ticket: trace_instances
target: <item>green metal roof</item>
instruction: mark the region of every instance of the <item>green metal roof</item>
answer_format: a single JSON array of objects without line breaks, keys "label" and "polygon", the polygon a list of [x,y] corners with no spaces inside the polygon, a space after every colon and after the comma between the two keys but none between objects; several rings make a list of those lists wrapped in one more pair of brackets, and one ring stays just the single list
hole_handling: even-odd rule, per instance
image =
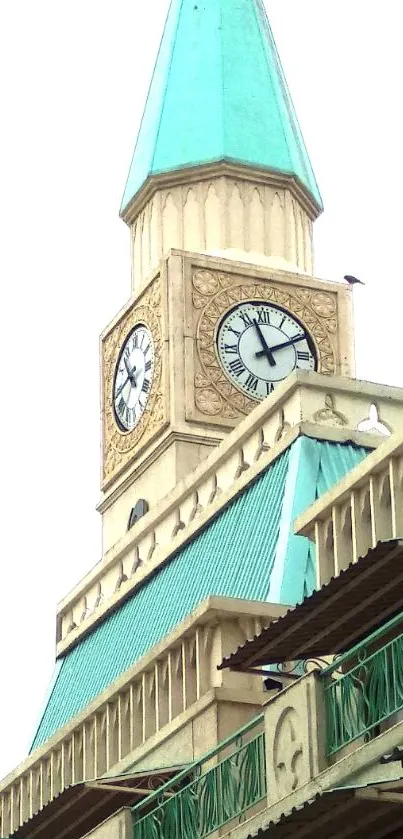
[{"label": "green metal roof", "polygon": [[149,176],[183,168],[225,160],[265,168],[294,176],[299,179],[321,210],[322,201],[302,136],[262,0],[171,0],[169,11],[154,71],[121,206],[122,214]]},{"label": "green metal roof", "polygon": [[310,565],[308,539],[293,535],[292,524],[296,514],[305,508],[340,477],[365,457],[367,450],[353,445],[332,443],[301,437],[272,463],[264,473],[221,511],[193,540],[181,548],[174,557],[135,591],[132,597],[87,635],[58,662],[58,670],[32,745],[32,749],[43,743],[188,615],[199,603],[210,595],[223,596],[292,604],[302,600],[307,588],[313,589],[312,569]]}]

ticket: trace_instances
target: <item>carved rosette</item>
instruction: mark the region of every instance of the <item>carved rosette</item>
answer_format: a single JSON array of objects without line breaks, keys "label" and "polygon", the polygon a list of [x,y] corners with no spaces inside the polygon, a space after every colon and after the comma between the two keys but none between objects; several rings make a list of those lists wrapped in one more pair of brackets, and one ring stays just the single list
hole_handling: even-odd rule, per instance
[{"label": "carved rosette", "polygon": [[[159,277],[145,290],[137,304],[127,311],[103,341],[102,348],[103,394],[103,478],[106,483],[119,472],[135,454],[136,449],[161,429],[165,421],[165,408],[162,385],[163,347],[161,321],[162,312],[161,295],[161,281]],[[113,406],[113,385],[116,365],[122,345],[133,328],[138,324],[145,324],[152,334],[154,349],[154,367],[150,393],[144,412],[135,428],[128,432],[121,431],[115,420]]]},{"label": "carved rosette", "polygon": [[205,270],[196,270],[192,278],[192,305],[199,313],[196,336],[198,363],[194,378],[196,406],[201,413],[231,419],[235,419],[250,412],[256,405],[256,401],[241,392],[227,377],[221,366],[218,356],[216,338],[219,325],[222,319],[234,306],[243,301],[265,301],[279,305],[297,317],[309,333],[316,348],[318,359],[318,372],[333,376],[336,371],[336,353],[338,326],[336,297],[334,293],[285,285],[281,287],[271,282],[257,282],[245,277],[237,279],[233,275]]},{"label": "carved rosette", "polygon": [[274,775],[277,788],[278,797],[281,798],[291,793],[305,781],[307,759],[301,735],[302,726],[300,716],[297,710],[292,707],[288,707],[283,710],[278,719],[274,735],[273,752]]}]

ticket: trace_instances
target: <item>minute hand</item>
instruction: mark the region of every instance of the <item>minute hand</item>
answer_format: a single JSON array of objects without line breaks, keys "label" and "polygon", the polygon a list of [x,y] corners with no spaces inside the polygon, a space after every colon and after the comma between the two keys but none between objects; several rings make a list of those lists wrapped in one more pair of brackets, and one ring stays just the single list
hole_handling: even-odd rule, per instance
[{"label": "minute hand", "polygon": [[270,366],[275,366],[276,364],[274,357],[273,358],[271,347],[270,349],[268,345],[262,330],[259,325],[255,318],[253,322],[254,324],[260,340],[260,342],[264,349],[255,353],[256,357],[266,356],[269,362]]},{"label": "minute hand", "polygon": [[[270,349],[272,353],[280,349],[287,347],[296,343],[306,338],[306,334],[302,334],[294,337],[283,343],[272,346]],[[266,353],[263,351],[259,351],[255,353],[256,357],[260,357]]]}]

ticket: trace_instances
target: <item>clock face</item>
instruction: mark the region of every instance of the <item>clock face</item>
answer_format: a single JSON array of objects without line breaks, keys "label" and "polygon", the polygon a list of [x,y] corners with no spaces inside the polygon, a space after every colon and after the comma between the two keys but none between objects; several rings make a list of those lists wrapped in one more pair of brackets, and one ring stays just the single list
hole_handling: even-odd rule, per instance
[{"label": "clock face", "polygon": [[217,337],[218,352],[221,364],[226,374],[239,389],[250,397],[260,401],[273,391],[276,385],[282,381],[295,369],[310,370],[317,370],[317,354],[312,340],[305,328],[296,317],[280,307],[264,302],[244,302],[239,304],[226,314],[219,326]]},{"label": "clock face", "polygon": [[113,388],[113,403],[115,420],[121,431],[131,431],[138,423],[145,409],[149,394],[152,381],[154,366],[154,349],[152,337],[149,329],[143,323],[134,327],[124,342],[116,365]]}]

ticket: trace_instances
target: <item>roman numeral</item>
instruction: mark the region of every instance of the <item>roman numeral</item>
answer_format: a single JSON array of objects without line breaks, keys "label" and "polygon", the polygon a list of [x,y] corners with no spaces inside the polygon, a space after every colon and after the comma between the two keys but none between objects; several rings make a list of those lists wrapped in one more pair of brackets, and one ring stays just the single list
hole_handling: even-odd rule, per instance
[{"label": "roman numeral", "polygon": [[258,323],[267,324],[271,325],[270,324],[270,319],[269,312],[265,309],[259,309],[257,313],[258,315]]},{"label": "roman numeral", "polygon": [[249,389],[255,391],[256,393],[258,382],[258,378],[254,376],[250,373],[245,384]]},{"label": "roman numeral", "polygon": [[138,344],[138,334],[136,331],[133,335],[132,347],[133,349],[137,348]]},{"label": "roman numeral", "polygon": [[224,350],[228,353],[232,353],[237,354],[238,352],[238,348],[237,344],[224,344]]},{"label": "roman numeral", "polygon": [[286,316],[284,315],[279,325],[279,329],[281,329],[286,319]]},{"label": "roman numeral", "polygon": [[128,360],[130,356],[131,352],[131,351],[127,345],[124,350],[124,357]]},{"label": "roman numeral", "polygon": [[239,357],[230,362],[229,366],[231,370],[234,375],[238,375],[242,374],[245,370],[245,368],[240,358]]},{"label": "roman numeral", "polygon": [[252,325],[252,321],[250,317],[247,313],[239,313],[239,315],[243,322],[245,326],[249,326]]},{"label": "roman numeral", "polygon": [[147,344],[144,350],[143,349],[144,356],[146,356],[150,349],[150,345],[148,342]]},{"label": "roman numeral", "polygon": [[125,409],[126,405],[125,401],[123,397],[121,397],[118,403],[117,408],[118,413],[122,416]]},{"label": "roman numeral", "polygon": [[142,385],[142,389],[141,387],[142,392],[147,393],[148,393],[150,385],[150,383],[149,379],[145,378],[144,379]]},{"label": "roman numeral", "polygon": [[146,364],[145,365],[145,371],[148,372],[151,368],[152,364],[151,360],[147,360]]},{"label": "roman numeral", "polygon": [[235,336],[239,338],[241,334],[241,332],[237,330],[230,326],[228,326],[228,331],[231,331]]},{"label": "roman numeral", "polygon": [[309,361],[310,355],[311,354],[307,351],[297,351],[297,359],[300,360]]},{"label": "roman numeral", "polygon": [[266,382],[266,395],[268,395],[274,391],[274,384],[271,382]]}]

